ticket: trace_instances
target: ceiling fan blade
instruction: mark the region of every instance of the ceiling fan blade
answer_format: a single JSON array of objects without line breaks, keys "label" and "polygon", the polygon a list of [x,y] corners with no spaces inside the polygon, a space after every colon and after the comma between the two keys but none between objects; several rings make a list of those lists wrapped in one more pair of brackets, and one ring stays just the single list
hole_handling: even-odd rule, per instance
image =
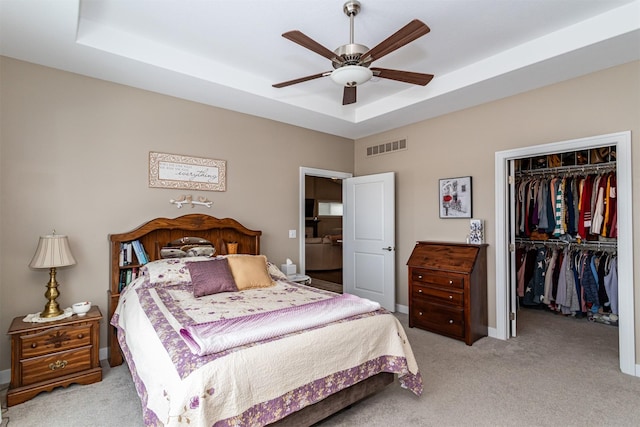
[{"label": "ceiling fan blade", "polygon": [[344,88],[343,97],[343,101],[342,105],[347,105],[352,104],[356,102],[356,86],[345,86]]},{"label": "ceiling fan blade", "polygon": [[413,84],[425,86],[433,79],[434,75],[412,72],[388,69],[380,68],[370,68],[373,72],[374,76],[398,81]]},{"label": "ceiling fan blade", "polygon": [[292,80],[271,85],[276,88],[280,88],[300,83],[319,78],[325,76],[330,75],[330,72],[325,72],[317,74],[316,74]]},{"label": "ceiling fan blade", "polygon": [[414,19],[395,33],[361,56],[361,62],[371,61],[376,60],[394,51],[420,37],[428,33],[430,29],[428,26],[418,19]]},{"label": "ceiling fan blade", "polygon": [[333,52],[328,49],[312,39],[301,32],[297,30],[293,30],[282,34],[283,37],[308,49],[326,58],[341,64],[345,62]]}]

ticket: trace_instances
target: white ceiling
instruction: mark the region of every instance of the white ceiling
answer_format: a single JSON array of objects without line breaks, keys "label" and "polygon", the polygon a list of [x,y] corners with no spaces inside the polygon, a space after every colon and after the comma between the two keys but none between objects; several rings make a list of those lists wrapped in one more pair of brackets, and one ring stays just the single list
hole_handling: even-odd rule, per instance
[{"label": "white ceiling", "polygon": [[355,139],[627,62],[640,59],[640,0],[360,0],[363,9],[355,18],[355,42],[373,47],[416,17],[432,28],[430,33],[374,62],[373,66],[432,74],[436,77],[425,87],[375,78],[358,88],[358,102],[342,107],[342,88],[326,77],[280,89],[272,88],[272,84],[331,70],[331,61],[280,36],[288,30],[299,30],[330,50],[349,42],[349,18],[342,12],[343,0],[0,0],[0,54],[26,61],[354,139]]}]

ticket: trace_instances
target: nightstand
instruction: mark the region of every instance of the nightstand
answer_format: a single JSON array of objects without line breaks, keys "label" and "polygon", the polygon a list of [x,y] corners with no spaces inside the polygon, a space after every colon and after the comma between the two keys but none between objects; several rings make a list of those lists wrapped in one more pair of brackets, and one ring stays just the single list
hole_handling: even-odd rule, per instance
[{"label": "nightstand", "polygon": [[72,383],[87,384],[102,381],[102,371],[99,359],[99,326],[102,316],[98,306],[93,306],[85,316],[80,317],[75,314],[62,320],[41,323],[23,322],[24,316],[15,318],[11,324],[8,333],[11,337],[11,381],[7,395],[7,407],[25,402],[43,391],[50,391],[59,386],[66,387]]},{"label": "nightstand", "polygon": [[295,274],[291,275],[288,275],[287,277],[289,281],[307,285],[309,285],[312,281],[311,277],[307,275],[299,274]]}]

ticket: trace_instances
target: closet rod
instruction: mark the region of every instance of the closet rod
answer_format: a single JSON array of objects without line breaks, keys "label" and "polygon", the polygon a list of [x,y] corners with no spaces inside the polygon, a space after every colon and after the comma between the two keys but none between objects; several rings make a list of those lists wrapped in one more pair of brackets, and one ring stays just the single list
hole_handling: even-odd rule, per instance
[{"label": "closet rod", "polygon": [[552,168],[546,168],[527,170],[520,170],[516,172],[516,176],[526,176],[547,175],[560,174],[569,172],[574,173],[589,173],[596,172],[594,173],[602,172],[615,171],[616,167],[616,161],[598,164],[575,165],[571,166],[564,166]]},{"label": "closet rod", "polygon": [[539,240],[532,240],[524,238],[516,238],[515,240],[516,244],[524,244],[538,246],[563,246],[570,245],[568,246],[581,249],[594,250],[617,249],[617,241],[584,241],[579,243],[577,242],[568,242],[564,240],[557,239]]}]

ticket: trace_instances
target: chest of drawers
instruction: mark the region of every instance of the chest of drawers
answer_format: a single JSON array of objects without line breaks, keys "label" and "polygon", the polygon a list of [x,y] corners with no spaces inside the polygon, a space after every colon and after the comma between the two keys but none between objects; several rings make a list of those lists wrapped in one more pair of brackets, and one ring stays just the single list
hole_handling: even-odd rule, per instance
[{"label": "chest of drawers", "polygon": [[464,341],[468,345],[487,335],[488,331],[487,320],[486,255],[486,244],[480,245],[418,241],[408,261],[409,307],[409,327],[416,327]]},{"label": "chest of drawers", "polygon": [[22,321],[23,317],[14,318],[8,333],[11,337],[11,381],[7,396],[7,405],[12,406],[26,401],[43,391],[49,391],[58,386],[67,386],[73,383],[88,384],[102,380],[102,371],[99,359],[99,324],[102,316],[98,307],[94,305],[85,316],[80,317],[76,315],[57,321],[41,323],[28,323]]}]

